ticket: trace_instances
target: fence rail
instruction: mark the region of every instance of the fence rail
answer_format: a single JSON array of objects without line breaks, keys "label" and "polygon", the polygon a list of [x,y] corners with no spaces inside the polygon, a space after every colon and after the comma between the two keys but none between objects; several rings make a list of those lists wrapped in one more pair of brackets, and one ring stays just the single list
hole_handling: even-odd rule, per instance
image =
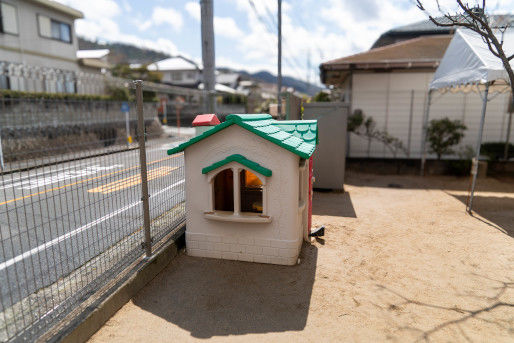
[{"label": "fence rail", "polygon": [[[166,150],[179,143],[164,135],[159,122],[155,103],[144,104],[142,114],[138,119],[135,103],[131,105],[128,134],[125,119],[117,102],[16,99],[12,103],[0,102],[0,132],[4,155],[4,168],[0,177],[0,298],[0,341],[23,340],[34,340],[74,310],[81,309],[83,302],[144,255],[145,230],[142,200],[143,179],[141,175],[140,150],[145,148],[147,176],[149,225],[147,229],[154,243],[174,232],[185,220],[183,155],[167,156]],[[142,139],[128,143],[127,136]],[[144,137],[136,133],[144,128]]]},{"label": "fence rail", "polygon": [[[426,90],[401,90],[393,91],[385,89],[374,91],[354,91],[352,97],[352,113],[356,110],[361,110],[366,118],[372,118],[375,124],[374,129],[382,133],[387,133],[388,138],[394,138],[393,143],[385,144],[380,140],[365,134],[366,129],[362,128],[359,134],[351,133],[349,137],[348,157],[367,158],[409,158],[418,159],[422,156],[423,121],[427,100]],[[480,95],[473,93],[464,94],[460,93],[437,93],[433,96],[429,120],[447,117],[453,120],[461,120],[466,126],[465,135],[460,145],[455,148],[455,153],[452,157],[458,157],[459,153],[464,154],[467,147],[474,149],[478,135],[482,102]],[[508,108],[509,94],[498,94],[488,103],[483,142],[505,142],[507,136],[508,122]],[[430,158],[436,158],[435,154],[431,154]]]}]

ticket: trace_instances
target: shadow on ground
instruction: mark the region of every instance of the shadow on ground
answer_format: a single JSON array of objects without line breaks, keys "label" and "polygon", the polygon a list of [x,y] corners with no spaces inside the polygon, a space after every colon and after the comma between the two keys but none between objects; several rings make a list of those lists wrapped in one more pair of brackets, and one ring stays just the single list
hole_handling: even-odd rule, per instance
[{"label": "shadow on ground", "polygon": [[[345,184],[354,186],[363,187],[397,188],[400,189],[442,189],[450,191],[469,191],[470,183],[470,177],[442,176],[437,176],[429,175],[424,177],[411,175],[382,175],[368,174],[352,172],[347,172],[345,179]],[[477,179],[476,187],[476,191],[499,192],[514,192],[514,177],[488,177]]]},{"label": "shadow on ground", "polygon": [[[485,223],[514,238],[514,198],[508,197],[482,196],[478,196],[474,196],[473,205],[473,212],[486,219]],[[468,197],[466,196],[455,195],[450,193],[454,197],[460,201],[465,205],[467,204]],[[480,218],[476,217],[477,220],[484,221]]]},{"label": "shadow on ground", "polygon": [[[412,325],[398,327],[399,332],[408,333],[406,332],[414,333],[417,337],[416,342],[431,342],[434,337],[443,332],[443,330],[449,327],[456,327],[462,336],[469,342],[475,341],[465,332],[469,330],[469,322],[473,322],[475,327],[477,323],[494,325],[499,329],[512,333],[512,321],[507,317],[505,317],[505,312],[498,311],[514,308],[514,303],[511,301],[505,301],[505,295],[512,291],[514,286],[513,280],[499,280],[476,274],[472,275],[480,282],[486,281],[492,285],[487,290],[488,295],[483,294],[478,295],[474,292],[468,292],[456,294],[457,297],[464,297],[476,300],[467,306],[459,306],[452,304],[429,303],[421,301],[405,296],[402,291],[396,291],[384,285],[376,285],[382,290],[396,297],[398,300],[388,306],[388,310],[398,314],[403,309],[410,305],[412,309],[422,310],[431,309],[442,313],[446,312],[454,314],[454,318],[449,320],[435,321],[428,326],[423,328]],[[476,305],[478,300],[482,305]]]},{"label": "shadow on ground", "polygon": [[342,193],[334,192],[321,192],[315,191],[313,197],[313,215],[317,215],[336,216],[343,217],[358,218],[357,217],[349,192]]},{"label": "shadow on ground", "polygon": [[301,255],[301,265],[283,266],[193,257],[182,254],[176,259],[133,299],[134,304],[190,332],[193,337],[204,338],[216,336],[241,335],[251,333],[259,333],[293,331],[303,330],[306,324],[314,281],[318,254],[316,246],[304,244]]}]

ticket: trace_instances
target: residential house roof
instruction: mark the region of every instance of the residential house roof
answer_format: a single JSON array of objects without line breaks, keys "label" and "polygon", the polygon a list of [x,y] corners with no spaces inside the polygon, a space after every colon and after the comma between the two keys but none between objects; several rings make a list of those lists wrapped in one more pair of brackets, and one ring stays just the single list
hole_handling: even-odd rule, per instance
[{"label": "residential house roof", "polygon": [[159,61],[158,61],[148,65],[148,70],[153,71],[163,71],[184,70],[196,70],[201,69],[201,66],[190,60],[182,56],[175,56]]},{"label": "residential house roof", "polygon": [[305,159],[309,158],[313,153],[318,140],[317,131],[317,120],[293,121],[279,121],[272,119],[271,115],[267,114],[232,114],[226,117],[226,121],[218,125],[180,145],[167,151],[171,155],[183,151],[188,147],[232,125],[237,125],[279,146]]},{"label": "residential house roof", "polygon": [[75,19],[80,19],[84,18],[84,16],[82,12],[73,8],[52,0],[28,0],[31,2],[47,8],[49,8],[72,17]]},{"label": "residential house roof", "polygon": [[102,58],[106,56],[110,53],[110,49],[96,49],[92,50],[78,50],[76,53],[77,58],[91,58],[98,59]]},{"label": "residential house roof", "polygon": [[216,75],[216,82],[222,84],[229,86],[236,84],[240,78],[240,74],[236,73],[221,73]]},{"label": "residential house roof", "polygon": [[442,59],[444,53],[452,38],[452,35],[444,35],[440,36],[429,36],[421,37],[401,42],[378,48],[371,49],[368,51],[322,63],[322,68],[335,69],[367,69],[381,67],[406,67],[421,66],[436,67],[438,62]]},{"label": "residential house roof", "polygon": [[[426,35],[453,34],[457,28],[456,26],[444,27],[438,26],[428,19],[421,21],[397,27],[394,28],[384,33],[376,40],[371,48],[375,48],[418,37]],[[514,15],[508,14],[501,15],[497,14],[498,15],[490,15],[488,18],[491,26],[496,27],[506,25],[512,25],[514,21]],[[450,20],[444,17],[437,17],[436,20],[442,23],[449,24]]]}]

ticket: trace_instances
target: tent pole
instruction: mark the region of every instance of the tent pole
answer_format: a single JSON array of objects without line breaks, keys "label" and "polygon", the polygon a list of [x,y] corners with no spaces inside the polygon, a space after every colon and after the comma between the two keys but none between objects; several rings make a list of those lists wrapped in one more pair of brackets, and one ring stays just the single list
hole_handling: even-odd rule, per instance
[{"label": "tent pole", "polygon": [[479,130],[476,149],[476,156],[473,160],[471,174],[472,172],[472,182],[469,203],[467,211],[471,214],[472,210],[474,192],[476,184],[476,180],[478,172],[478,165],[482,140],[482,137],[485,119],[487,105],[488,99],[489,87],[490,83],[487,81],[484,94],[480,125]]},{"label": "tent pole", "polygon": [[431,103],[432,89],[429,89],[427,99],[427,105],[425,109],[423,124],[422,134],[421,149],[421,161],[420,176],[424,176],[425,172],[426,154],[426,146],[427,134],[428,126],[429,114]]}]

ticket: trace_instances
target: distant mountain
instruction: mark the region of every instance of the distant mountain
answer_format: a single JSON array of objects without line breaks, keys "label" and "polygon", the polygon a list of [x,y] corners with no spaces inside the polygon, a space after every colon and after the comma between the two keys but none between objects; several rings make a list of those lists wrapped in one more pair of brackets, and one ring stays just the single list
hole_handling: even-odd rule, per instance
[{"label": "distant mountain", "polygon": [[[323,88],[292,77],[286,76],[282,76],[282,83],[284,87],[291,87],[299,92],[304,93],[309,95],[313,95],[319,92]],[[249,73],[245,71],[237,71],[240,73],[252,79],[268,83],[277,84],[277,76],[274,75],[266,71],[261,71],[254,73]]]},{"label": "distant mountain", "polygon": [[[123,43],[113,43],[95,42],[79,37],[79,49],[83,50],[96,49],[109,49],[110,53],[108,58],[111,64],[130,63],[136,63],[147,64],[170,57],[168,54]],[[293,88],[299,92],[310,95],[314,95],[323,88],[292,77],[284,76],[282,80],[283,86]],[[276,84],[278,80],[276,76],[266,71],[262,71],[254,73],[250,73],[246,71],[236,71],[246,78],[263,82]]]},{"label": "distant mountain", "polygon": [[170,57],[168,54],[148,49],[140,48],[133,45],[122,43],[107,43],[95,42],[79,37],[79,49],[83,50],[96,49],[109,49],[110,53],[108,57],[111,64],[129,63],[136,63],[147,64]]}]

